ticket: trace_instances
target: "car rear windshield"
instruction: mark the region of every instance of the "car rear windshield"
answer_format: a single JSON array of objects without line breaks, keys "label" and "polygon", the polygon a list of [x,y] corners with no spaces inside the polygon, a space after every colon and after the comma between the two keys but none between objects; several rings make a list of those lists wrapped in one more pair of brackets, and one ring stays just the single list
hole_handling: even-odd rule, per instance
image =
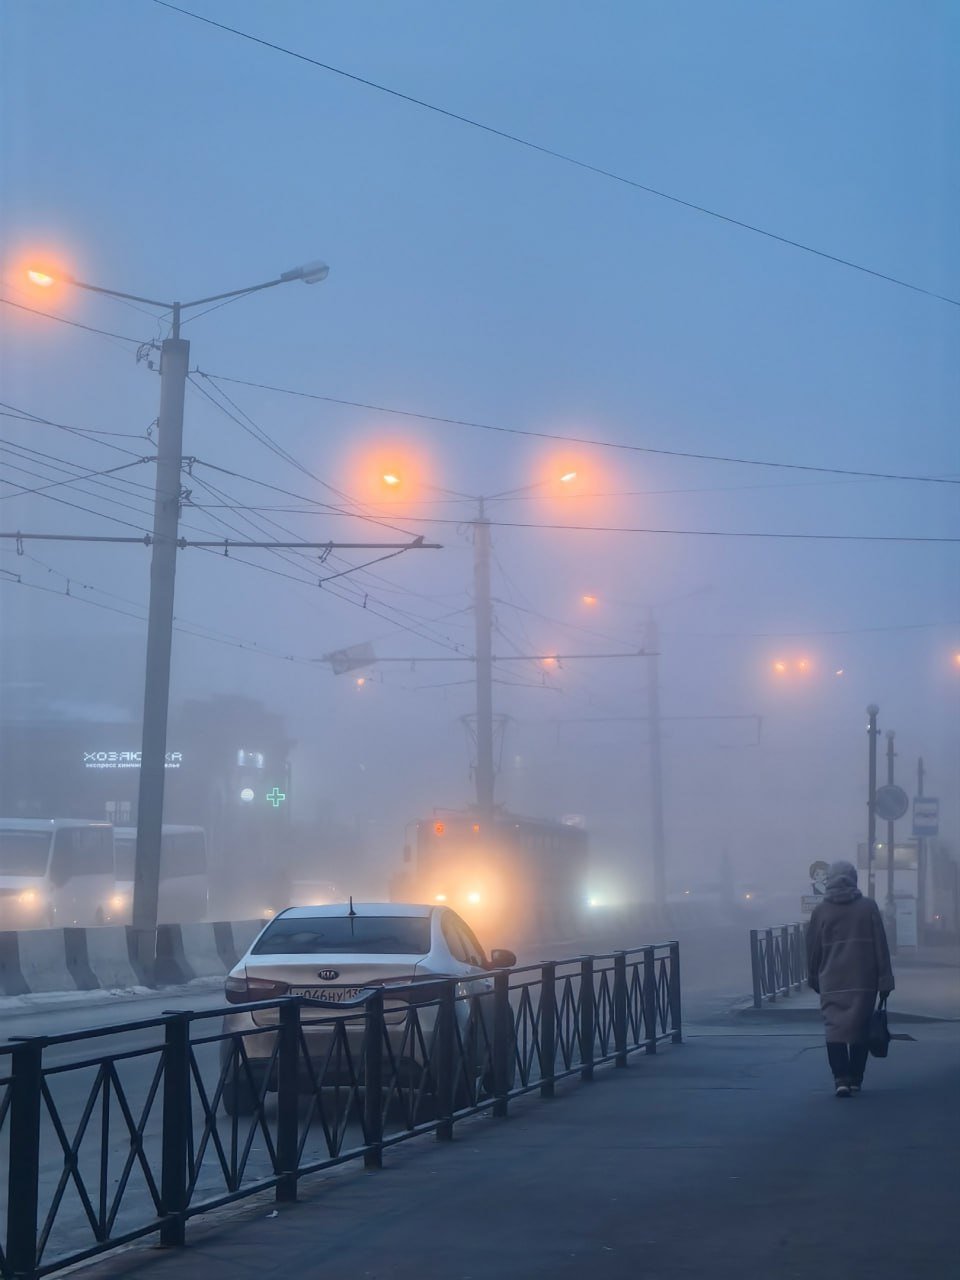
[{"label": "car rear windshield", "polygon": [[344,916],[279,917],[269,925],[252,949],[252,954],[306,954],[333,953],[426,955],[430,949],[430,917]]}]

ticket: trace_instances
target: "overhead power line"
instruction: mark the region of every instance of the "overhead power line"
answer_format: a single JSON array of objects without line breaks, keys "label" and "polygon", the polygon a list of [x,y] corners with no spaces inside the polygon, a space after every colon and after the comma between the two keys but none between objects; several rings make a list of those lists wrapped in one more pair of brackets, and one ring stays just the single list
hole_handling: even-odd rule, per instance
[{"label": "overhead power line", "polygon": [[881,472],[814,464],[809,464],[677,450],[590,437],[574,436],[418,412],[412,410],[345,399],[275,385],[209,373],[201,375],[214,382],[222,381],[270,392],[434,423],[613,450],[699,461],[825,474],[868,479],[952,485],[960,485],[960,478],[906,473]]},{"label": "overhead power line", "polygon": [[43,485],[30,488],[22,488],[10,493],[0,494],[0,501],[8,499],[43,493],[52,488],[73,484],[79,481],[102,477],[110,476],[143,463],[156,461],[155,457],[143,457],[134,462],[122,464],[109,469],[86,472],[73,477],[63,479],[53,480]]},{"label": "overhead power line", "polygon": [[61,315],[25,305],[12,300],[6,297],[0,296],[0,302],[10,307],[26,312],[101,336],[132,344],[138,347],[142,345],[144,340],[102,329],[75,321]]},{"label": "overhead power line", "polygon": [[312,57],[304,53],[163,0],[153,0],[157,5],[206,25],[294,59],[502,140],[577,168],[709,218],[895,286],[959,307],[960,300],[811,245],[676,195],[564,152],[535,142],[518,134],[502,129]]},{"label": "overhead power line", "polygon": [[[616,526],[573,524],[559,524],[489,520],[485,522],[492,527],[597,533],[643,534],[652,535],[744,539],[762,539],[804,541],[960,544],[960,537],[924,535],[805,533],[799,532],[678,529],[631,526]],[[420,517],[425,523],[462,526],[465,521],[436,517]]]},{"label": "overhead power line", "polygon": [[[610,526],[492,520],[486,522],[492,527],[599,533],[617,533],[746,539],[762,539],[807,541],[846,542],[941,543],[951,544],[960,542],[960,537],[934,536],[804,533],[769,531],[744,531],[677,529],[629,526]],[[216,467],[211,468],[283,494],[296,500],[309,503],[316,501],[309,497],[251,477]],[[417,519],[423,523],[460,527],[471,522],[460,519],[421,516]]]}]

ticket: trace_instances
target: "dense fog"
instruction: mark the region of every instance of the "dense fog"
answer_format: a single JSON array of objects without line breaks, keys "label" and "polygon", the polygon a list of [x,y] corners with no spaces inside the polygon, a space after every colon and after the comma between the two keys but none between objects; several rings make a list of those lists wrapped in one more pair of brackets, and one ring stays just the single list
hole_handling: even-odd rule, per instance
[{"label": "dense fog", "polygon": [[[142,298],[189,301],[273,280],[290,267],[323,259],[330,277],[183,312],[189,353],[180,537],[191,542],[314,542],[313,548],[183,547],[178,553],[168,749],[166,821],[212,828],[236,809],[211,859],[222,884],[250,878],[249,911],[297,877],[328,883],[343,895],[386,896],[419,820],[477,803],[477,518],[489,519],[494,792],[499,812],[583,826],[591,843],[584,895],[606,903],[650,900],[659,794],[667,895],[800,900],[812,861],[855,858],[867,834],[867,704],[879,704],[881,782],[887,731],[896,730],[896,779],[912,798],[922,755],[928,795],[940,798],[939,851],[956,858],[960,842],[956,301],[960,271],[943,125],[956,55],[928,28],[858,4],[832,14],[825,48],[822,10],[625,7],[350,5],[198,3],[196,9],[393,89],[726,215],[729,223],[146,4],[10,6],[3,17],[2,531],[76,537],[2,542],[4,816],[136,819],[130,770],[94,770],[97,753],[136,751],[142,709],[161,342],[170,335],[169,310],[74,289],[63,275]],[[268,753],[250,802],[237,752]],[[247,853],[239,836],[246,804],[259,826]],[[744,229],[742,221],[833,257]],[[55,277],[52,288],[28,280],[30,267]]]}]

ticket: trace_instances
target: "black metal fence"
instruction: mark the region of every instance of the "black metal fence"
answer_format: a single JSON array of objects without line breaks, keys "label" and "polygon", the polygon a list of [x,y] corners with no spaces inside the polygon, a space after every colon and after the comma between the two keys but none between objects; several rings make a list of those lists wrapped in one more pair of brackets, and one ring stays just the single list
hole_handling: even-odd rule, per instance
[{"label": "black metal fence", "polygon": [[493,972],[477,977],[374,987],[347,1010],[290,998],[200,1012],[176,1012],[161,1018],[17,1042],[0,1048],[0,1155],[8,1171],[0,1268],[3,1280],[30,1280],[155,1233],[164,1245],[182,1245],[190,1217],[273,1187],[278,1200],[295,1200],[299,1177],[354,1159],[378,1169],[389,1146],[428,1132],[449,1141],[459,1119],[487,1109],[506,1117],[511,1100],[534,1090],[550,1098],[558,1081],[574,1075],[589,1081],[599,1063],[625,1066],[629,1053],[682,1041],[679,944],[673,943]]},{"label": "black metal fence", "polygon": [[775,1001],[778,995],[788,997],[793,990],[799,994],[807,980],[807,967],[805,942],[806,924],[795,923],[758,930],[750,930],[751,964],[754,1008],[761,1008],[764,1001]]}]

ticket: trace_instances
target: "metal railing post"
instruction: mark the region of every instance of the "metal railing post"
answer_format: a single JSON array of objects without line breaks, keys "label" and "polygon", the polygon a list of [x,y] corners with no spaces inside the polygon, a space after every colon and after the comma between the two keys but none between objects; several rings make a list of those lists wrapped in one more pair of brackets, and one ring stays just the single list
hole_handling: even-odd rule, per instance
[{"label": "metal railing post", "polygon": [[363,1125],[365,1146],[364,1167],[368,1169],[382,1169],[383,1131],[382,1075],[384,1035],[383,992],[377,988],[367,1000],[364,1013],[363,1068],[364,1093],[363,1098]]},{"label": "metal railing post", "polygon": [[776,963],[774,933],[773,928],[768,928],[765,932],[768,996],[771,1001],[775,1001],[777,996]]},{"label": "metal railing post", "polygon": [[7,1273],[18,1280],[32,1280],[36,1273],[39,1178],[39,1156],[42,1086],[42,1055],[44,1039],[27,1039],[13,1047],[11,1059],[8,1199],[5,1248]]},{"label": "metal railing post", "polygon": [[658,1018],[657,1009],[657,997],[655,946],[643,947],[643,995],[645,1036],[645,1053],[654,1055],[657,1051]]},{"label": "metal railing post", "polygon": [[509,999],[509,970],[500,970],[494,974],[494,1018],[493,1051],[494,1100],[493,1115],[498,1118],[506,1118],[508,1111],[509,1077],[510,1057],[513,1052],[513,1017]]},{"label": "metal railing post", "polygon": [[619,1068],[626,1067],[628,1063],[627,1044],[627,991],[626,958],[625,952],[618,952],[614,954],[613,1003],[613,1028],[615,1059],[615,1066]]},{"label": "metal railing post", "polygon": [[674,941],[669,944],[670,951],[669,997],[671,1020],[672,1044],[682,1044],[682,1006],[680,968],[680,946],[678,941]]},{"label": "metal railing post", "polygon": [[[437,1065],[436,1073],[438,1101],[437,1114],[438,1120],[435,1132],[436,1141],[452,1141],[453,1135],[455,1057],[454,1049],[456,1012],[455,1008],[456,992],[456,979],[450,978],[443,981],[437,1013],[436,1037]],[[469,1067],[466,1062],[463,1068],[468,1071]]]},{"label": "metal railing post", "polygon": [[762,972],[759,937],[757,929],[750,929],[750,938],[751,969],[753,992],[753,1007],[759,1010],[762,1006]]},{"label": "metal railing post", "polygon": [[795,975],[796,980],[795,987],[797,993],[801,993],[806,975],[806,942],[804,925],[799,923],[794,926],[796,966]]},{"label": "metal railing post", "polygon": [[286,1202],[297,1200],[299,1129],[299,1090],[300,1004],[295,998],[280,1006],[277,1081],[277,1135],[276,1152],[280,1177],[276,1189],[276,1200]]},{"label": "metal railing post", "polygon": [[161,1171],[161,1214],[160,1245],[178,1247],[184,1245],[187,1202],[187,1170],[190,1120],[190,1012],[180,1012],[166,1015],[163,1057],[163,1093]]},{"label": "metal railing post", "polygon": [[592,1081],[594,1072],[595,1038],[595,1004],[594,981],[594,964],[592,955],[581,958],[580,993],[580,1031],[581,1071],[580,1076],[582,1081]]},{"label": "metal railing post", "polygon": [[556,962],[543,962],[541,969],[540,1034],[541,1060],[541,1075],[540,1098],[552,1098],[555,1094],[556,1036]]},{"label": "metal railing post", "polygon": [[784,925],[781,930],[782,984],[784,996],[789,998],[794,964],[793,950],[791,946],[791,933],[790,926]]}]

